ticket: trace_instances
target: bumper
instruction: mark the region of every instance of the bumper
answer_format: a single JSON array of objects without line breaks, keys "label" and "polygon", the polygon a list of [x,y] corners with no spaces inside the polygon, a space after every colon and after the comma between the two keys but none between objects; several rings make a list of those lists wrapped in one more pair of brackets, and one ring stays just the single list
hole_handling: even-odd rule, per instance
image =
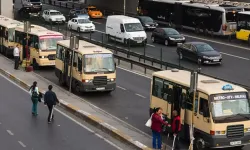
[{"label": "bumper", "polygon": [[38,65],[41,66],[55,66],[55,60],[37,60]]},{"label": "bumper", "polygon": [[169,40],[170,45],[171,44],[176,45],[179,43],[185,43],[185,40]]},{"label": "bumper", "polygon": [[92,18],[103,18],[103,16],[89,16]]},{"label": "bumper", "polygon": [[90,28],[88,29],[80,29],[81,32],[94,32],[96,30],[92,28],[93,29]]},{"label": "bumper", "polygon": [[59,20],[61,21],[53,20],[51,21],[54,23],[65,23],[65,20]]},{"label": "bumper", "polygon": [[[249,145],[250,143],[250,133],[245,133],[244,137],[239,138],[235,138],[229,139],[224,135],[219,136],[215,136],[211,137],[207,142],[206,140],[206,145],[211,148],[224,148],[235,147]],[[236,141],[241,141],[241,144],[233,145],[232,143]]]},{"label": "bumper", "polygon": [[202,63],[203,62],[205,64],[221,64],[222,60],[222,59],[217,60],[203,59]]},{"label": "bumper", "polygon": [[144,29],[148,30],[152,30],[156,29],[156,26],[144,26]]},{"label": "bumper", "polygon": [[141,40],[143,41],[138,41],[130,39],[129,43],[130,41],[130,45],[139,45],[146,44],[147,43],[147,39]]},{"label": "bumper", "polygon": [[94,83],[82,83],[81,88],[80,86],[80,91],[83,92],[87,92],[102,91],[114,91],[116,87],[116,83],[114,82],[108,82],[107,85],[100,86],[96,86],[92,84]]},{"label": "bumper", "polygon": [[40,13],[38,12],[42,11],[42,7],[40,6],[38,7],[26,7],[23,9],[27,12],[32,13]]}]

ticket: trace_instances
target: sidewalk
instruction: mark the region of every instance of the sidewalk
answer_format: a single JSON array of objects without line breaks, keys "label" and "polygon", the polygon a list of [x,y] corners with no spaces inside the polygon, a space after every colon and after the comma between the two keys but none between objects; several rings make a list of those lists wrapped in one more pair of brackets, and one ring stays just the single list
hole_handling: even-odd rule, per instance
[{"label": "sidewalk", "polygon": [[1,55],[0,56],[0,73],[6,76],[21,86],[26,89],[32,85],[33,81],[37,81],[40,92],[44,93],[46,91],[49,84],[53,84],[53,91],[57,93],[58,98],[59,98],[61,103],[61,107],[65,108],[86,121],[91,124],[103,130],[111,135],[116,138],[132,146],[137,149],[150,150],[151,145],[152,141],[151,137],[135,128],[116,117],[95,106],[81,98],[71,93],[52,83],[44,78],[33,72],[25,72],[21,70],[14,70],[14,62],[8,59]]}]

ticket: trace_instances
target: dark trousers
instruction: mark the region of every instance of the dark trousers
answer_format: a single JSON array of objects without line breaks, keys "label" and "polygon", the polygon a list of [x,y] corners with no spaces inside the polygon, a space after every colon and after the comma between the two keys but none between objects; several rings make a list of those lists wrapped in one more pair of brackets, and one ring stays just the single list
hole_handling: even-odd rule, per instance
[{"label": "dark trousers", "polygon": [[180,149],[179,142],[179,135],[177,133],[175,140],[174,146],[174,150],[179,150]]},{"label": "dark trousers", "polygon": [[[55,105],[48,105],[49,113],[48,118],[48,122],[51,122],[51,118],[52,120],[54,118],[54,114],[52,114],[52,110],[54,106]],[[51,117],[51,115],[52,115],[52,116]]]},{"label": "dark trousers", "polygon": [[14,56],[14,62],[15,60],[14,69],[18,69],[19,65],[19,57],[18,56]]}]

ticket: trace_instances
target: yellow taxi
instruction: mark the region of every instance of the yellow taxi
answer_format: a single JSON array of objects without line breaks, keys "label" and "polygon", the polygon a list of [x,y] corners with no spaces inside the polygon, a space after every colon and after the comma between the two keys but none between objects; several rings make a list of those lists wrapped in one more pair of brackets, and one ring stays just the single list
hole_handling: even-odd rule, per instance
[{"label": "yellow taxi", "polygon": [[103,18],[103,15],[101,11],[99,10],[94,6],[88,6],[87,8],[89,16],[91,17],[89,18]]}]

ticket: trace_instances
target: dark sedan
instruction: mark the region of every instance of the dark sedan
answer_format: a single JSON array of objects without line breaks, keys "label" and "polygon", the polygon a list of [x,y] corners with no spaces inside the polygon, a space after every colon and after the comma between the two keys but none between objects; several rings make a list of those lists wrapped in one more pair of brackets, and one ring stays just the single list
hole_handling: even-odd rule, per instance
[{"label": "dark sedan", "polygon": [[180,59],[186,58],[192,60],[192,61],[201,62],[201,64],[221,64],[222,60],[222,55],[217,51],[209,45],[205,43],[201,42],[189,42],[187,43],[186,43],[178,45],[177,50],[177,54],[178,54]]},{"label": "dark sedan", "polygon": [[151,38],[152,42],[157,42],[164,43],[166,45],[170,45],[174,44],[175,45],[179,43],[184,43],[185,41],[185,37],[179,33],[179,32],[172,28],[156,28],[153,32]]},{"label": "dark sedan", "polygon": [[69,11],[68,20],[70,20],[74,18],[81,17],[85,18],[89,18],[89,16],[86,9],[79,9],[81,10],[76,9],[72,9]]},{"label": "dark sedan", "polygon": [[145,16],[138,16],[135,18],[139,19],[139,20],[144,28],[146,30],[150,30],[150,29],[154,30],[158,25],[151,17]]}]

